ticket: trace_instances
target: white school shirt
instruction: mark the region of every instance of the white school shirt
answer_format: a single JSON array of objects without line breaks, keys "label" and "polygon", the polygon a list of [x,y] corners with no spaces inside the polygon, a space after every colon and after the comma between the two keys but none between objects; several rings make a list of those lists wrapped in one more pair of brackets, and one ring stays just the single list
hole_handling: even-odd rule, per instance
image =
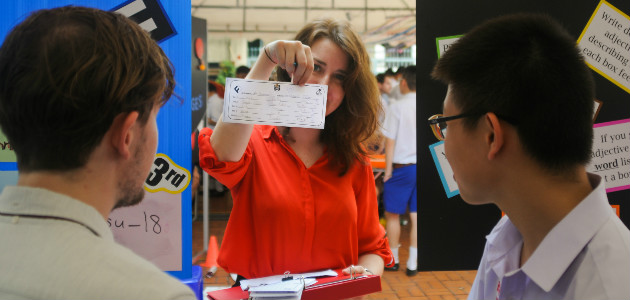
[{"label": "white school shirt", "polygon": [[409,92],[397,101],[390,103],[384,123],[383,131],[383,135],[388,138],[395,140],[395,144],[393,158],[393,163],[403,164],[416,163],[417,159],[416,128],[416,92]]},{"label": "white school shirt", "polygon": [[107,222],[93,207],[77,200],[45,189],[11,186],[6,186],[0,195],[0,299],[186,299],[195,300],[196,296],[190,288],[125,247],[116,243]]},{"label": "white school shirt", "polygon": [[[208,118],[215,122],[218,122],[219,118],[221,115],[223,111],[224,101],[225,100],[220,97],[219,97],[217,93],[215,93],[210,97],[209,97],[207,101],[206,118]],[[216,126],[208,124],[207,126],[212,129]]]},{"label": "white school shirt", "polygon": [[483,256],[474,282],[468,297],[469,300],[488,299],[630,299],[630,232],[613,211],[609,204],[601,177],[593,174],[588,174],[591,185],[595,187],[591,193],[548,233],[536,250],[523,266],[519,268],[520,255],[523,241],[521,235],[507,216],[503,217],[488,236]]},{"label": "white school shirt", "polygon": [[389,97],[386,93],[382,93],[380,96],[382,107],[383,110],[381,115],[379,115],[379,122],[383,127],[385,116],[386,116],[389,104]]},{"label": "white school shirt", "polygon": [[397,84],[393,85],[393,86],[389,94],[390,103],[391,102],[395,102],[401,99],[405,96],[401,93],[400,89],[400,85],[398,81]]}]

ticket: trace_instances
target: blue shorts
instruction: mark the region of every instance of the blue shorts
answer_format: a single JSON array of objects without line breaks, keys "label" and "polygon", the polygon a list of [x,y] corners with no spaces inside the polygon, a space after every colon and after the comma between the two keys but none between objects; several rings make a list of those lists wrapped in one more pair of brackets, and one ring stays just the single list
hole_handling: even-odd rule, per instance
[{"label": "blue shorts", "polygon": [[384,188],[383,195],[385,211],[397,214],[404,214],[407,210],[407,206],[410,212],[417,212],[417,181],[416,164],[399,168],[393,170],[392,176],[388,181],[384,182]]}]

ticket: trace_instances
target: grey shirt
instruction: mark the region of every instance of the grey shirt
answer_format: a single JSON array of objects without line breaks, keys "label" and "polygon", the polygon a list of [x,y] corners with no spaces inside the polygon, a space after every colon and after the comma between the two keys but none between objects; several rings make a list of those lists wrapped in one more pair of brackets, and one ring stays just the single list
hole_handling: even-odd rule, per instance
[{"label": "grey shirt", "polygon": [[93,207],[70,197],[43,189],[11,186],[7,186],[0,195],[0,299],[192,299],[196,299],[192,290],[148,261],[115,242],[111,231],[106,221]]}]

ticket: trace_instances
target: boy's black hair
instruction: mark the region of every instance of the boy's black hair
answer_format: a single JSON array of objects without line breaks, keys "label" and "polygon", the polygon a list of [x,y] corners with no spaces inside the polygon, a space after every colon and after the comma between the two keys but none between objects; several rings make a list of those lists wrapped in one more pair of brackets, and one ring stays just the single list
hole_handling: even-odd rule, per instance
[{"label": "boy's black hair", "polygon": [[[492,112],[509,120],[516,128],[525,150],[544,168],[555,173],[562,173],[578,165],[586,165],[591,157],[593,134],[592,123],[594,103],[594,84],[591,72],[585,63],[573,37],[557,22],[548,16],[536,14],[514,14],[500,17],[487,21],[476,27],[462,37],[443,55],[434,68],[432,76],[450,85],[455,105],[461,109],[461,113],[482,115],[487,112]],[[470,128],[475,127],[479,118],[465,118],[463,123]]]}]

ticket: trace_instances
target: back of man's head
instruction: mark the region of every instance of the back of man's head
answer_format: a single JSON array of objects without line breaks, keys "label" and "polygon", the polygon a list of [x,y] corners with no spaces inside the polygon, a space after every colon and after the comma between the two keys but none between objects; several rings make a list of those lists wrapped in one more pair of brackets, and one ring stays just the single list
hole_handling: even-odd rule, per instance
[{"label": "back of man's head", "polygon": [[172,65],[160,47],[136,23],[117,13],[82,7],[63,7],[34,12],[8,34],[0,50],[0,125],[16,153],[20,171],[54,170],[59,171],[72,170],[83,166],[94,149],[100,142],[118,114],[138,111],[141,124],[145,124],[155,105],[163,105],[171,96],[174,85]]},{"label": "back of man's head", "polygon": [[416,67],[417,66],[414,65],[410,66],[406,66],[402,72],[402,79],[404,79],[405,80],[410,91],[416,91]]},{"label": "back of man's head", "polygon": [[404,66],[399,66],[396,71],[395,74],[396,78],[397,77],[403,76],[402,75],[406,67]]},{"label": "back of man's head", "polygon": [[[594,85],[591,72],[584,62],[574,38],[560,25],[548,16],[527,14],[505,16],[487,21],[476,27],[457,41],[439,60],[432,73],[433,77],[450,85],[455,105],[461,109],[461,113],[482,115],[487,112],[493,112],[516,127],[521,141],[525,149],[542,167],[554,173],[562,173],[589,162],[593,138],[592,122],[594,102]],[[464,118],[465,125],[472,129],[480,118]]]},{"label": "back of man's head", "polygon": [[385,75],[384,73],[380,73],[375,76],[375,77],[377,81],[377,83],[381,84],[384,83],[385,79]]},{"label": "back of man's head", "polygon": [[238,76],[239,74],[243,76],[243,78],[249,73],[250,69],[249,67],[242,65],[243,66],[239,66],[236,70],[236,75]]}]

